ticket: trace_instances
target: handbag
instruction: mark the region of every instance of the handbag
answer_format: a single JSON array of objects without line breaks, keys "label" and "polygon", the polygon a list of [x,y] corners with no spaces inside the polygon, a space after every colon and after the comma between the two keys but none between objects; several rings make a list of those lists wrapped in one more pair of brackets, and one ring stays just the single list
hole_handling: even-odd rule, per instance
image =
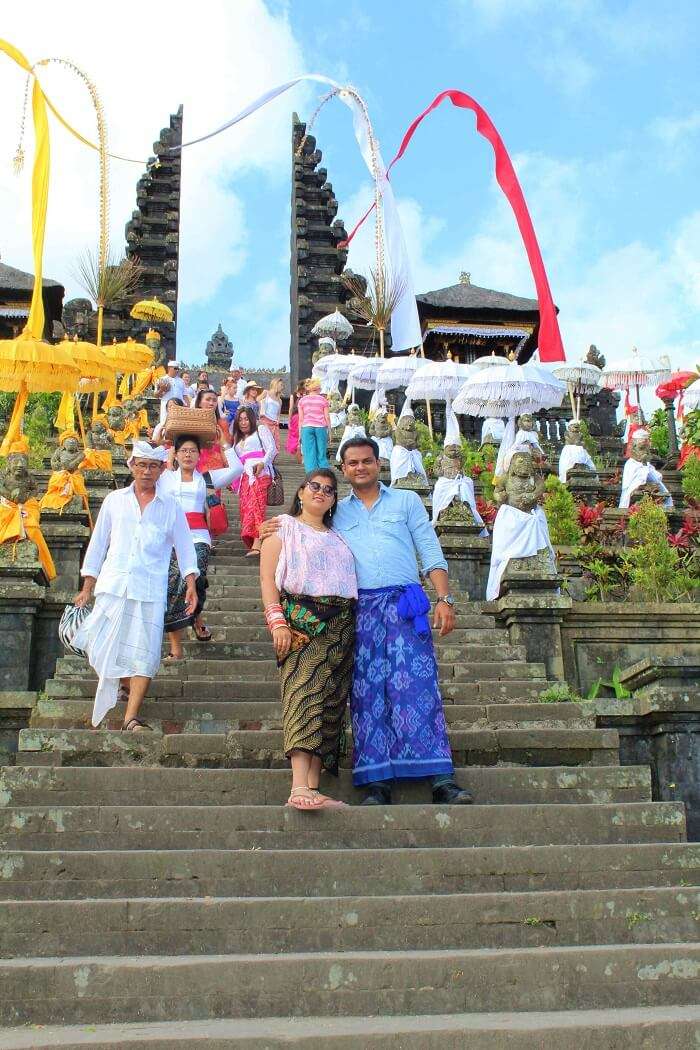
[{"label": "handbag", "polygon": [[198,438],[203,446],[211,445],[217,441],[220,433],[214,411],[210,409],[191,408],[184,406],[172,405],[169,410],[163,430],[163,435],[166,440],[172,441],[180,435],[190,435]]},{"label": "handbag", "polygon": [[275,507],[283,505],[285,501],[282,476],[273,463],[272,468],[272,481],[268,488],[266,501],[268,506]]},{"label": "handbag", "polygon": [[223,534],[228,530],[229,524],[227,510],[219,495],[215,493],[207,496],[206,500],[208,527],[213,538],[217,537]]}]

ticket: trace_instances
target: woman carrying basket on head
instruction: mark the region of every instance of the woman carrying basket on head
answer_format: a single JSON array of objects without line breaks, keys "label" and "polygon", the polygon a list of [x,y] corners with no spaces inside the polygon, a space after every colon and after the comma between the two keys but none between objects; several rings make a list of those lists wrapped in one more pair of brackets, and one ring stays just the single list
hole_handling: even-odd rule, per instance
[{"label": "woman carrying basket on head", "polygon": [[168,579],[167,604],[165,616],[165,630],[168,635],[170,650],[167,661],[182,660],[183,653],[182,642],[185,629],[192,625],[198,642],[208,642],[212,636],[202,618],[207,585],[207,571],[212,540],[208,520],[208,494],[229,484],[241,475],[243,467],[234,449],[228,448],[225,453],[226,469],[212,469],[203,475],[196,467],[202,449],[199,437],[180,434],[174,441],[176,468],[164,472],[159,479],[158,492],[175,497],[185,512],[195,549],[199,574],[196,584],[198,602],[194,613],[188,614],[186,607],[186,585],[180,573],[177,560],[171,557]]},{"label": "woman carrying basket on head", "polygon": [[234,491],[238,490],[241,537],[248,551],[246,556],[259,556],[261,543],[258,533],[259,527],[265,518],[268,491],[272,481],[274,470],[273,464],[277,453],[274,438],[265,424],[259,423],[253,410],[247,406],[240,406],[234,422],[232,438],[235,450],[243,466],[243,473],[239,482],[234,483]]},{"label": "woman carrying basket on head", "polygon": [[218,440],[211,444],[211,446],[202,448],[201,454],[197,464],[197,470],[203,472],[213,469],[225,469],[227,465],[225,453],[232,443],[228,425],[219,412],[218,397],[214,389],[201,390],[197,393],[193,407],[197,409],[211,410],[214,414],[218,431]]}]

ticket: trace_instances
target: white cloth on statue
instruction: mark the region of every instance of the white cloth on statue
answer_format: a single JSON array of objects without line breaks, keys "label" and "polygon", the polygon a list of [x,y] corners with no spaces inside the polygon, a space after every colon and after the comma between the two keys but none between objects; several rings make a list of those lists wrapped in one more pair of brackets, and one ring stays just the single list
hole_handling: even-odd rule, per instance
[{"label": "white cloth on statue", "polygon": [[354,437],[367,437],[364,425],[362,424],[355,424],[351,425],[346,425],[343,432],[336,456],[336,461],[341,463],[341,455],[343,444]]},{"label": "white cloth on statue", "polygon": [[[194,544],[184,511],[174,497],[157,492],[149,504],[141,511],[132,485],[109,494],[102,503],[81,569],[81,575],[96,578],[95,607],[80,628],[81,645],[99,678],[93,711],[93,725],[98,725],[106,713],[116,704],[119,679],[136,673],[151,677],[159,663],[171,551],[174,546],[181,576],[199,575]],[[153,670],[147,675],[144,668]]]},{"label": "white cloth on statue", "polygon": [[536,450],[542,455],[544,455],[544,451],[539,442],[539,435],[537,431],[527,431],[519,429],[515,435],[514,444],[519,445],[529,445]]},{"label": "white cloth on statue", "polygon": [[395,445],[391,452],[390,461],[390,472],[392,485],[397,481],[413,473],[421,474],[427,478],[426,472],[424,467],[421,452],[417,449],[413,450],[409,450],[399,445]]},{"label": "white cloth on statue", "polygon": [[379,458],[389,461],[394,447],[393,439],[389,436],[385,436],[380,438],[374,437],[373,439],[379,447]]},{"label": "white cloth on statue", "polygon": [[597,469],[588,451],[581,445],[564,445],[560,453],[558,473],[560,482],[566,483],[568,473],[574,466],[579,465],[587,466],[592,471],[596,473]]},{"label": "white cloth on statue", "polygon": [[335,429],[346,424],[347,414],[346,410],[342,410],[336,413],[332,412],[330,414],[330,421],[331,429]]},{"label": "white cloth on statue", "polygon": [[622,477],[622,485],[619,508],[629,508],[632,493],[645,484],[655,484],[661,494],[667,497],[664,503],[665,509],[672,509],[673,501],[668,489],[663,482],[661,473],[649,463],[645,464],[629,457],[625,464]]},{"label": "white cloth on statue", "polygon": [[432,523],[435,525],[441,512],[449,506],[456,499],[469,505],[475,523],[484,527],[484,522],[477,509],[475,496],[474,483],[470,477],[461,475],[453,479],[440,476],[437,480],[432,494]]},{"label": "white cloth on statue", "polygon": [[369,414],[372,416],[381,409],[387,407],[387,403],[386,392],[384,388],[378,387],[372,394],[369,407]]},{"label": "white cloth on statue", "polygon": [[543,509],[537,505],[529,514],[504,503],[499,509],[493,526],[491,560],[486,592],[486,600],[491,601],[498,597],[502,577],[510,559],[534,556],[540,549],[548,548],[554,558],[554,552],[550,541],[547,523]]},{"label": "white cloth on statue", "polygon": [[496,443],[500,443],[503,439],[505,428],[505,422],[500,418],[490,417],[485,419],[482,425],[481,436],[481,444],[486,443],[487,437],[491,437]]}]

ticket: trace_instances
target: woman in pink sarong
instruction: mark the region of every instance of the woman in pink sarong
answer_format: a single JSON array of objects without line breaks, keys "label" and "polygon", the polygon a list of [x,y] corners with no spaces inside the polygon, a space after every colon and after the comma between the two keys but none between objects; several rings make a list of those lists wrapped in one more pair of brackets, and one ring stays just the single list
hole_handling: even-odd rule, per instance
[{"label": "woman in pink sarong", "polygon": [[295,392],[290,399],[288,423],[288,434],[285,446],[286,450],[290,455],[294,455],[300,463],[301,461],[299,424],[298,403],[300,399],[306,393],[306,381],[302,381],[298,385]]},{"label": "woman in pink sarong", "polygon": [[252,409],[243,406],[238,409],[234,422],[232,438],[234,447],[243,465],[243,475],[232,487],[238,492],[239,500],[240,532],[242,540],[248,549],[246,557],[259,556],[261,543],[258,533],[260,524],[264,521],[267,502],[267,492],[272,481],[273,463],[277,453],[273,435],[265,425],[258,422]]}]

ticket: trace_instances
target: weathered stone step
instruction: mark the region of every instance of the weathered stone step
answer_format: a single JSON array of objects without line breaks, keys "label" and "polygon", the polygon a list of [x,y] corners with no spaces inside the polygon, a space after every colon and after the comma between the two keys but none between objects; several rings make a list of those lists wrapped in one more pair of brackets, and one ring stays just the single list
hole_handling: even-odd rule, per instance
[{"label": "weathered stone step", "polygon": [[309,816],[286,807],[258,806],[100,806],[6,807],[0,810],[0,847],[7,850],[166,849],[298,849],[302,833],[304,848],[316,850],[336,849],[458,847],[637,842],[677,842],[685,839],[685,811],[682,803],[649,803],[601,804],[570,806],[553,804],[450,807],[436,806],[351,807],[341,812],[327,811]]},{"label": "weathered stone step", "polygon": [[390,896],[385,897],[157,899],[0,902],[0,921],[3,931],[0,958],[95,955],[169,955],[249,953],[376,951],[548,947],[577,945],[691,943],[698,940],[700,895],[698,887],[560,892]]},{"label": "weathered stone step", "polygon": [[[228,732],[232,730],[280,729],[282,725],[281,702],[241,700],[232,702],[204,700],[196,701],[146,701],[139,712],[148,723],[164,732]],[[595,728],[596,723],[593,715],[584,718],[579,703],[514,704],[487,705],[446,703],[444,707],[446,722],[455,728],[484,728],[508,725],[515,729],[526,723],[528,728]],[[33,728],[75,728],[89,726],[93,705],[90,699],[43,697],[37,703],[30,722]],[[126,705],[120,702],[109,714],[105,728],[121,729]]]},{"label": "weathered stone step", "polygon": [[555,1010],[697,1004],[700,996],[700,945],[672,944],[519,949],[371,952],[265,955],[98,957],[6,960],[0,966],[3,995],[0,1005],[0,1021],[5,1024],[91,1023],[132,1020],[146,1021],[270,1015],[285,1016],[398,1014],[408,1008],[418,1013],[429,1011]]},{"label": "weathered stone step", "polygon": [[[213,660],[242,659],[274,661],[274,649],[267,629],[257,628],[228,628],[209,625],[213,636],[212,641],[205,645],[191,637],[184,639],[184,651],[188,664],[203,658]],[[446,662],[465,665],[483,664],[487,661],[498,667],[499,677],[506,677],[502,670],[503,666],[523,667],[526,663],[526,651],[523,645],[510,645],[505,637],[470,643],[457,639],[453,642],[450,637],[436,641],[435,649],[439,668],[444,676]]]},{"label": "weathered stone step", "polygon": [[359,1017],[263,1017],[255,1019],[235,1019],[95,1025],[88,1028],[73,1026],[44,1026],[40,1029],[7,1028],[2,1036],[6,1050],[79,1050],[83,1047],[104,1050],[130,1047],[134,1050],[166,1050],[204,1046],[209,1050],[281,1050],[292,1047],[307,1049],[315,1044],[326,1050],[427,1050],[515,1050],[558,1050],[573,1046],[581,1050],[696,1050],[700,1018],[700,1006],[662,1006],[627,1009],[469,1013]]},{"label": "weathered stone step", "polygon": [[[214,770],[149,767],[64,767],[36,768],[16,766],[0,769],[0,806],[42,806],[121,805],[127,802],[131,805],[283,805],[289,794],[289,773],[285,770]],[[520,767],[476,767],[456,768],[456,781],[473,791],[478,804],[647,802],[651,800],[651,774],[648,766]],[[430,786],[425,781],[401,781],[394,786],[393,795],[395,803],[401,804],[430,802]],[[357,802],[364,794],[352,787],[349,771],[341,769],[339,778],[326,788],[335,796],[349,802]]]},{"label": "weathered stone step", "polygon": [[[27,753],[37,752],[53,756],[58,764],[87,764],[93,755],[98,764],[144,763],[156,764],[214,765],[223,767],[252,766],[262,767],[287,765],[283,751],[281,730],[234,730],[228,733],[177,733],[165,735],[159,732],[124,733],[112,730],[52,729],[30,728],[19,732],[18,762],[22,762]],[[591,729],[448,729],[453,759],[458,765],[509,763],[528,765],[618,765],[618,731]],[[348,766],[351,760],[348,752],[341,764]]]}]

